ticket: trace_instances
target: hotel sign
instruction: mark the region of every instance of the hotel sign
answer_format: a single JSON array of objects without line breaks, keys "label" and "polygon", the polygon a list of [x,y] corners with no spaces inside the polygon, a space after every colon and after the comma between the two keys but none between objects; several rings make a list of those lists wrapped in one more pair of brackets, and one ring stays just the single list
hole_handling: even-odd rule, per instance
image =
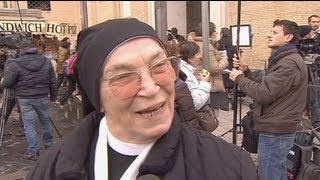
[{"label": "hotel sign", "polygon": [[0,32],[3,31],[25,32],[30,32],[36,34],[46,34],[67,35],[77,35],[77,26],[76,24],[64,23],[58,23],[39,21],[23,21],[23,23],[20,22],[22,21],[12,21],[0,20]]}]

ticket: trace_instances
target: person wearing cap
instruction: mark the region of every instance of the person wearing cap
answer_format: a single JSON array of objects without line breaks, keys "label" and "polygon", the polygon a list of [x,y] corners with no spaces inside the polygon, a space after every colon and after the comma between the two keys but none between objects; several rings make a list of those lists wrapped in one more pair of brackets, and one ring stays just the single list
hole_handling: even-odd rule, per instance
[{"label": "person wearing cap", "polygon": [[26,137],[28,143],[28,147],[24,157],[29,160],[36,160],[39,155],[40,146],[38,138],[36,122],[39,118],[44,130],[43,139],[45,141],[44,148],[48,148],[53,145],[54,137],[53,139],[51,124],[49,114],[49,100],[54,101],[57,99],[56,78],[53,67],[50,61],[47,60],[46,57],[38,53],[38,50],[31,41],[21,41],[19,47],[20,51],[18,57],[10,62],[5,69],[5,75],[0,84],[5,88],[11,88],[13,89],[18,100]]},{"label": "person wearing cap", "polygon": [[156,31],[150,26],[134,18],[109,20],[82,30],[78,54],[77,70],[81,87],[89,99],[95,110],[86,116],[70,135],[64,137],[62,144],[50,150],[46,156],[42,156],[32,170],[28,173],[27,179],[34,180],[67,179],[87,179],[91,180],[122,179],[128,180],[135,179],[234,179],[257,179],[255,166],[249,155],[239,147],[229,143],[206,132],[194,129],[181,122],[181,116],[174,111],[176,73],[170,61],[176,57],[169,56],[162,41],[158,37]]}]

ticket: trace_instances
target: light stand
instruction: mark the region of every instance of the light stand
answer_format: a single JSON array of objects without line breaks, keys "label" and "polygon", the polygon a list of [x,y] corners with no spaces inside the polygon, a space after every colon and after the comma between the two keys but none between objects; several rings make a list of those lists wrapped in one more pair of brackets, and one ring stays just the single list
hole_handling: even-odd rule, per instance
[{"label": "light stand", "polygon": [[[234,104],[233,111],[234,109],[233,120],[233,128],[232,132],[233,132],[232,140],[233,144],[236,144],[237,140],[237,125],[238,127],[237,120],[238,102],[238,86],[235,82],[234,87]],[[238,5],[237,28],[237,36],[236,43],[237,55],[239,58],[240,52],[239,46],[240,42],[240,32],[241,14],[241,1],[238,1]],[[240,127],[241,125],[241,116],[240,118]]]},{"label": "light stand", "polygon": [[[234,91],[234,95],[235,94],[237,93],[238,94],[233,96],[235,97],[236,95],[237,99],[237,102],[234,98],[233,105],[234,109],[233,118],[233,128],[232,128],[219,136],[217,137],[222,137],[230,132],[233,132],[233,143],[235,144],[237,139],[237,135],[238,133],[242,133],[242,124],[241,120],[242,116],[242,110],[241,112],[242,106],[242,97],[243,97],[247,96],[242,92],[238,90],[239,91]],[[239,115],[237,118],[238,110],[239,108]],[[234,141],[235,139],[235,143]]]},{"label": "light stand", "polygon": [[[233,117],[233,128],[219,136],[221,137],[228,133],[232,131],[233,134],[232,139],[233,144],[236,144],[237,140],[237,127],[240,127],[241,129],[241,101],[240,104],[240,115],[239,122],[237,121],[238,103],[238,97],[241,97],[238,90],[238,86],[235,82],[234,87],[234,93],[233,110],[234,110]],[[238,1],[238,14],[237,19],[236,40],[236,44],[237,54],[239,58],[240,52],[239,46],[240,42],[240,29],[241,11],[241,1]],[[233,30],[234,29],[230,29],[232,37],[233,37],[232,40],[234,43]]]},{"label": "light stand", "polygon": [[[252,42],[251,25],[247,24],[245,24],[241,25],[241,1],[238,1],[238,8],[237,25],[230,26],[231,35],[232,39],[232,45],[237,47],[236,48],[237,52],[237,56],[240,57],[242,51],[239,47],[252,47]],[[220,138],[229,132],[233,132],[232,139],[233,144],[237,144],[237,134],[242,132],[241,128],[242,126],[241,118],[242,118],[241,110],[242,106],[242,100],[241,98],[246,96],[243,92],[239,90],[238,86],[235,82],[234,87],[234,91],[233,112],[234,110],[233,117],[233,128],[221,135],[220,134]],[[237,117],[238,113],[238,106],[239,108],[239,117]],[[241,33],[241,38],[240,36]],[[238,105],[239,102],[239,107]]]}]

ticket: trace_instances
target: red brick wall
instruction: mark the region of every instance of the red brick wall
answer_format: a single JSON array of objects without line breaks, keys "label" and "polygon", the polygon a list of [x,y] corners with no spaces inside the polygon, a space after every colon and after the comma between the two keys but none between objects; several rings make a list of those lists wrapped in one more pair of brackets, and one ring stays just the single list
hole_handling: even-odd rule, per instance
[{"label": "red brick wall", "polygon": [[[253,40],[253,45],[252,49],[243,48],[244,53],[243,55],[246,59],[246,60],[252,68],[262,69],[266,60],[267,60],[270,54],[270,49],[266,47],[268,33],[271,31],[274,19],[286,19],[294,21],[298,23],[298,25],[305,25],[308,23],[307,20],[310,15],[315,14],[320,15],[320,4],[318,0],[313,2],[309,1],[255,1],[241,1],[241,12],[242,10],[241,19],[241,24],[252,24]],[[228,9],[229,7],[229,22],[234,26],[237,22],[237,1],[229,2]]]}]

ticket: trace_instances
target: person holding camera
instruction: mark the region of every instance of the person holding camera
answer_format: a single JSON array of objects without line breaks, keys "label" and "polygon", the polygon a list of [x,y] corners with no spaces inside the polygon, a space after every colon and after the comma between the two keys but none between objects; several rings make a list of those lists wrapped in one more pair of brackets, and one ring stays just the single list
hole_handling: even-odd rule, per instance
[{"label": "person holding camera", "polygon": [[268,37],[268,45],[273,51],[268,60],[268,65],[266,71],[266,76],[262,78],[253,77],[243,57],[234,58],[234,67],[239,69],[233,69],[229,77],[238,84],[240,89],[248,96],[255,100],[255,105],[253,117],[255,125],[254,129],[259,132],[258,153],[258,165],[260,179],[269,180],[282,180],[287,179],[287,156],[294,143],[296,128],[301,119],[306,104],[307,96],[307,91],[308,77],[307,68],[302,57],[299,53],[295,44],[299,37],[299,26],[295,22],[287,20],[275,20],[273,26],[272,32]]},{"label": "person holding camera", "polygon": [[306,26],[302,26],[301,30],[305,30],[309,34],[302,36],[302,40],[298,43],[298,47],[300,51],[308,65],[309,75],[309,81],[308,102],[304,114],[305,118],[309,118],[313,127],[319,131],[320,123],[320,104],[319,95],[320,79],[319,81],[320,73],[320,47],[319,49],[320,41],[320,17],[317,15],[312,15],[308,17],[308,24],[309,22],[308,28],[303,28]]},{"label": "person holding camera", "polygon": [[308,23],[312,29],[310,33],[308,34],[306,38],[317,40],[319,40],[320,42],[320,17],[317,15],[312,15],[308,17]]}]

